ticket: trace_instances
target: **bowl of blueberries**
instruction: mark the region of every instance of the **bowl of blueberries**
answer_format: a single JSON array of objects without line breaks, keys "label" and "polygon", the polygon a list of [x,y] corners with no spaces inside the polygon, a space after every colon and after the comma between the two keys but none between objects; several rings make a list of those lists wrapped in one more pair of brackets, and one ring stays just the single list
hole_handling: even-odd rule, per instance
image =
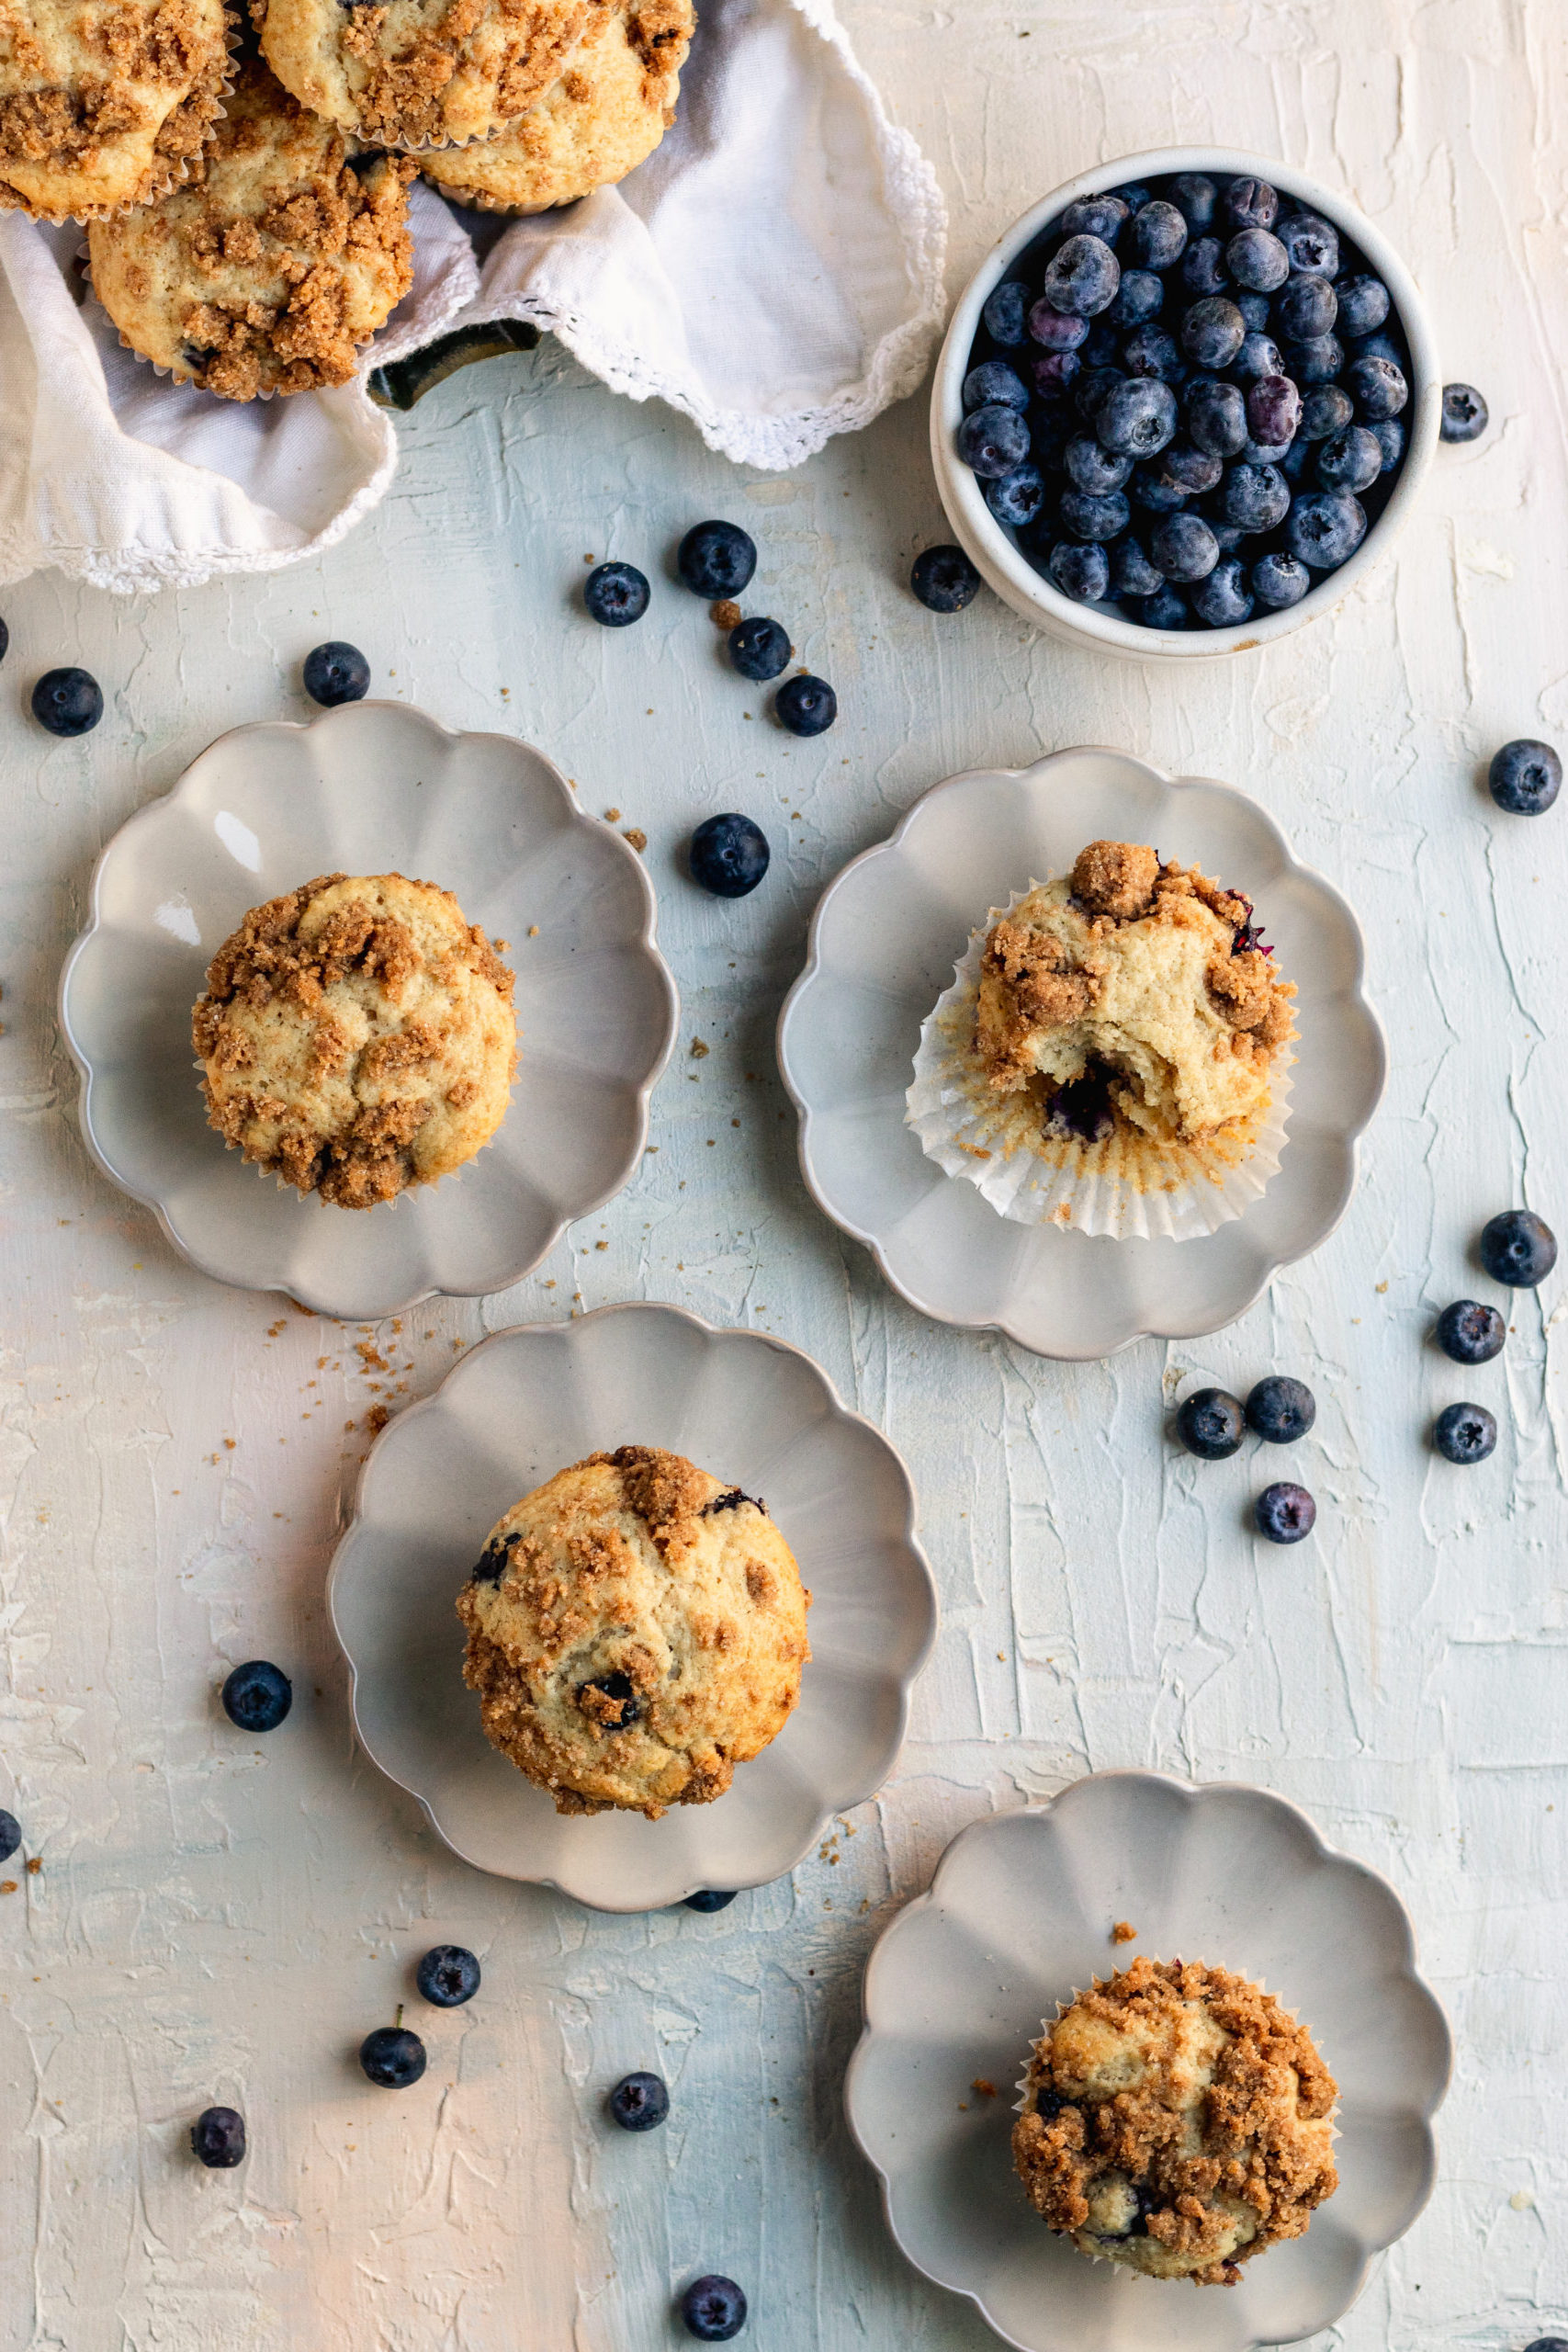
[{"label": "bowl of blueberries", "polygon": [[1171,148],[1087,171],[1033,207],[999,242],[958,302],[936,370],[931,438],[939,489],[956,537],[983,577],[1015,610],[1055,637],[1134,658],[1192,658],[1262,646],[1333,605],[1392,548],[1433,458],[1441,422],[1441,375],[1420,294],[1396,253],[1347,200],[1297,171],[1240,153]]}]

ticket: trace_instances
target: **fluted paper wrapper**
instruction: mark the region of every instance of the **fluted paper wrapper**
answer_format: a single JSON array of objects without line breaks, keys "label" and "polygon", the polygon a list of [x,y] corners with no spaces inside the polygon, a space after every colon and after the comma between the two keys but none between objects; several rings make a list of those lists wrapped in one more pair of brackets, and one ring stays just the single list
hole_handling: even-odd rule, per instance
[{"label": "fluted paper wrapper", "polygon": [[1277,1055],[1270,1074],[1270,1101],[1249,1121],[1244,1136],[1193,1146],[1168,1145],[1133,1135],[1122,1123],[1101,1142],[1088,1144],[1044,1134],[1036,1093],[998,1094],[991,1090],[973,1044],[982,958],[989,927],[1029,893],[1020,889],[975,933],[949,986],[922,1026],[905,1115],[926,1153],[949,1174],[973,1184],[998,1213],[1013,1221],[1114,1238],[1200,1239],[1243,1215],[1259,1199],[1278,1169],[1284,1146],[1291,1085],[1288,1054]]}]

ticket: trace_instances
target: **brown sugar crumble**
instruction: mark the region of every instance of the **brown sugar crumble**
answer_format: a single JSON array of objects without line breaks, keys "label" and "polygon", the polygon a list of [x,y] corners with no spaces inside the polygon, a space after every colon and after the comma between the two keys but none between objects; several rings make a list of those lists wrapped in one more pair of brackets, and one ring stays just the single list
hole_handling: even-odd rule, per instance
[{"label": "brown sugar crumble", "polygon": [[1111,1930],[1110,1939],[1112,1944],[1119,1946],[1135,1939],[1138,1932],[1131,1923],[1125,1920],[1115,1922]]}]

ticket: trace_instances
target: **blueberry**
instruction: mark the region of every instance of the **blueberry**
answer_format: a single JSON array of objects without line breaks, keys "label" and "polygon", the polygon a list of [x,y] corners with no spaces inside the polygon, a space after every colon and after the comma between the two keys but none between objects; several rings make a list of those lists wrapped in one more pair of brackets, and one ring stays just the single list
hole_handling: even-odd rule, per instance
[{"label": "blueberry", "polygon": [[627,563],[615,561],[601,564],[590,572],[583,586],[583,601],[590,616],[604,627],[620,628],[635,623],[646,612],[649,599],[649,583],[643,572]]},{"label": "blueberry", "polygon": [[1236,552],[1247,535],[1239,527],[1211,515],[1208,519],[1222,556]]},{"label": "blueberry", "polygon": [[1382,449],[1373,433],[1367,427],[1352,424],[1318,446],[1315,468],[1318,481],[1325,489],[1358,492],[1371,486],[1382,470]]},{"label": "blueberry", "polygon": [[1029,389],[1014,368],[1003,360],[987,360],[968,371],[962,387],[962,404],[965,413],[993,403],[1022,411],[1028,408],[1031,396]]},{"label": "blueberry", "polygon": [[1189,626],[1190,616],[1186,603],[1179,589],[1168,583],[1144,600],[1141,617],[1146,627],[1168,631],[1184,629]]},{"label": "blueberry", "polygon": [[[989,510],[998,522],[1015,529],[1024,528],[1039,514],[1046,496],[1046,485],[1039,467],[1031,462],[1015,469],[1011,473],[984,484],[983,495]],[[788,648],[776,665],[782,670]],[[776,669],[764,674],[776,674]]]},{"label": "blueberry", "polygon": [[1332,225],[1318,215],[1304,210],[1292,213],[1277,221],[1275,232],[1287,254],[1291,270],[1298,275],[1327,280],[1337,276],[1340,263],[1338,236]]},{"label": "blueberry", "polygon": [[1158,458],[1135,469],[1130,486],[1130,494],[1134,503],[1146,512],[1158,514],[1175,514],[1184,508],[1191,493],[1165,473]]},{"label": "blueberry", "polygon": [[1444,386],[1442,397],[1440,436],[1444,441],[1461,443],[1475,440],[1484,432],[1489,421],[1489,410],[1483,398],[1474,388],[1461,382],[1454,382]]},{"label": "blueberry", "polygon": [[453,1945],[437,1945],[425,1952],[419,1962],[415,1980],[421,1996],[429,2003],[441,2007],[453,2007],[464,2005],[479,1991],[481,1976],[480,1964],[476,1955],[465,1948]]},{"label": "blueberry", "polygon": [[712,894],[727,898],[743,897],[757,888],[768,869],[771,854],[767,837],[749,817],[730,811],[706,820],[694,831],[687,855],[692,879]]},{"label": "blueberry", "polygon": [[941,613],[951,613],[965,608],[981,586],[981,576],[967,556],[957,546],[944,543],[923,549],[911,566],[910,586],[918,600],[929,609]]},{"label": "blueberry", "polygon": [[1182,277],[1185,288],[1196,297],[1211,297],[1222,294],[1230,283],[1224,259],[1224,246],[1217,237],[1201,237],[1189,247],[1182,260]]},{"label": "blueberry", "polygon": [[1270,551],[1260,558],[1251,570],[1249,585],[1258,603],[1271,610],[1285,609],[1300,601],[1311,585],[1310,575],[1303,565],[1290,556],[1277,551]]},{"label": "blueberry", "polygon": [[1302,483],[1315,445],[1302,438],[1299,434],[1277,461],[1283,475],[1293,492]]},{"label": "blueberry", "polygon": [[1189,359],[1201,368],[1218,369],[1228,367],[1240,350],[1247,330],[1236,304],[1223,296],[1209,296],[1197,300],[1188,310],[1182,321],[1180,334],[1181,345]]},{"label": "blueberry", "polygon": [[1203,493],[1215,487],[1221,479],[1224,469],[1219,458],[1184,443],[1173,443],[1150,465],[1158,479],[1188,495]]},{"label": "blueberry", "polygon": [[1270,301],[1268,296],[1253,290],[1237,288],[1233,296],[1248,334],[1262,333],[1269,329],[1270,322]]},{"label": "blueberry", "polygon": [[1367,529],[1366,514],[1354,495],[1347,491],[1320,491],[1304,493],[1291,505],[1286,529],[1288,551],[1312,570],[1330,571],[1344,563],[1361,543]]},{"label": "blueberry", "polygon": [[307,695],[319,705],[331,707],[360,700],[367,694],[371,673],[367,658],[355,646],[343,641],[332,640],[313,648],[305,658],[302,667],[302,683]]},{"label": "blueberry", "polygon": [[1279,210],[1278,192],[1267,182],[1249,176],[1240,176],[1231,180],[1224,190],[1223,207],[1225,218],[1238,230],[1254,227],[1271,230]]},{"label": "blueberry", "polygon": [[1537,2339],[1525,2348],[1525,2352],[1568,2352],[1568,2338],[1551,2336]]},{"label": "blueberry", "polygon": [[1043,299],[1055,310],[1092,318],[1109,307],[1119,288],[1121,271],[1115,254],[1102,238],[1089,234],[1069,235],[1047,265],[1043,278]]},{"label": "blueberry", "polygon": [[1281,334],[1289,341],[1309,341],[1320,338],[1334,329],[1339,306],[1333,285],[1323,277],[1303,276],[1291,278],[1280,292],[1272,313]]},{"label": "blueberry", "polygon": [[804,673],[786,681],[775,693],[773,708],[779,723],[796,737],[812,738],[828,730],[836,720],[838,710],[836,693],[824,679]]},{"label": "blueberry", "polygon": [[1155,323],[1139,327],[1127,336],[1122,346],[1122,365],[1129,377],[1153,379],[1173,384],[1180,381],[1187,372],[1176,342],[1167,331]]},{"label": "blueberry", "polygon": [[1165,288],[1160,277],[1148,269],[1123,270],[1116,298],[1104,315],[1109,322],[1121,328],[1135,328],[1155,317],[1163,305]]},{"label": "blueberry", "polygon": [[1289,1376],[1270,1375],[1255,1385],[1245,1402],[1247,1423],[1259,1438],[1269,1443],[1287,1444],[1299,1441],[1313,1428],[1315,1419],[1315,1398],[1304,1383]]},{"label": "blueberry", "polygon": [[1115,192],[1116,198],[1125,205],[1129,213],[1135,213],[1152,200],[1152,191],[1146,185],[1140,183],[1122,184]]},{"label": "blueberry", "polygon": [[1356,358],[1347,371],[1347,385],[1362,416],[1375,421],[1395,415],[1407,404],[1408,388],[1402,368],[1388,357],[1366,356]]},{"label": "blueberry", "polygon": [[1234,374],[1245,383],[1250,383],[1272,376],[1287,380],[1285,363],[1278,345],[1270,335],[1261,331],[1248,331],[1232,364]]},{"label": "blueberry", "polygon": [[1254,468],[1275,467],[1283,470],[1284,461],[1291,456],[1293,442],[1260,442],[1249,436],[1238,455],[1238,462]]},{"label": "blueberry", "polygon": [[1111,390],[1093,415],[1094,429],[1102,445],[1112,452],[1141,458],[1156,454],[1174,437],[1178,414],[1176,398],[1169,386],[1153,378],[1135,378],[1120,382]]},{"label": "blueberry", "polygon": [[1156,527],[1151,537],[1151,554],[1168,581],[1186,583],[1201,579],[1213,570],[1220,554],[1210,526],[1193,514],[1179,513],[1167,516]]},{"label": "blueberry", "polygon": [[1341,334],[1350,338],[1371,334],[1382,326],[1389,314],[1391,304],[1388,289],[1378,278],[1366,273],[1339,280],[1336,288],[1338,306],[1338,326]]},{"label": "blueberry", "polygon": [[1198,449],[1223,458],[1236,453],[1248,436],[1244,396],[1236,386],[1228,383],[1204,381],[1190,386],[1184,408],[1188,435]]},{"label": "blueberry", "polygon": [[1061,593],[1077,602],[1099,602],[1105,596],[1109,583],[1109,562],[1105,548],[1101,545],[1064,540],[1053,545],[1046,562],[1050,578]]},{"label": "blueberry", "polygon": [[1384,474],[1391,473],[1402,462],[1406,444],[1405,429],[1402,418],[1394,417],[1374,421],[1368,428],[1378,443],[1382,459],[1382,469]]},{"label": "blueberry", "polygon": [[1034,458],[1045,469],[1058,469],[1064,448],[1076,429],[1077,420],[1076,413],[1057,395],[1035,402],[1029,413]]},{"label": "blueberry", "polygon": [[624,2130],[637,2133],[649,2131],[663,2123],[670,2110],[669,2090],[661,2077],[651,2072],[640,2071],[628,2074],[609,2092],[607,2103],[612,2119]]},{"label": "blueberry", "polygon": [[1247,534],[1273,529],[1284,519],[1292,505],[1290,491],[1276,465],[1248,465],[1243,462],[1231,465],[1225,474],[1222,494],[1224,518]]},{"label": "blueberry", "polygon": [[221,1702],[231,1720],[242,1730],[255,1734],[268,1733],[282,1724],[291,1709],[292,1682],[275,1664],[263,1660],[250,1660],[232,1668],[221,1688]]},{"label": "blueberry", "polygon": [[1552,1270],[1558,1254],[1555,1236],[1540,1217],[1527,1210],[1503,1212],[1487,1222],[1480,1237],[1479,1252],[1485,1272],[1499,1283],[1513,1288],[1535,1288]]},{"label": "blueberry", "polygon": [[1273,1544],[1288,1544],[1299,1542],[1311,1532],[1317,1514],[1314,1498],[1303,1487],[1290,1482],[1277,1482],[1265,1488],[1255,1500],[1254,1512],[1258,1532]]},{"label": "blueberry", "polygon": [[[1043,349],[1058,353],[1066,353],[1078,350],[1091,332],[1089,322],[1083,317],[1059,311],[1043,299],[1033,302],[1028,314],[1027,328],[1030,340]],[[965,397],[964,406],[977,405]]]},{"label": "blueberry", "polygon": [[246,2130],[243,2116],[231,2107],[214,2106],[203,2111],[190,2129],[189,2138],[193,2154],[205,2167],[225,2169],[233,2168],[243,2162],[247,2151]]},{"label": "blueberry", "polygon": [[1236,1453],[1244,1440],[1244,1418],[1242,1406],[1235,1396],[1215,1386],[1196,1391],[1183,1401],[1177,1414],[1177,1431],[1183,1445],[1190,1453],[1204,1460],[1224,1459]]},{"label": "blueberry", "polygon": [[757,549],[749,534],[728,522],[709,519],[690,528],[679,542],[676,561],[681,579],[693,594],[712,601],[738,596],[747,587],[756,569]]},{"label": "blueberry", "polygon": [[1019,280],[1006,280],[996,287],[985,303],[982,314],[985,329],[994,342],[1004,347],[1014,347],[1024,342],[1026,315],[1032,299],[1030,288]]},{"label": "blueberry", "polygon": [[1120,536],[1130,526],[1129,500],[1121,492],[1097,495],[1071,490],[1063,495],[1059,503],[1060,523],[1069,537],[1079,540],[1107,542]]},{"label": "blueberry", "polygon": [[1562,777],[1562,762],[1552,746],[1534,739],[1519,739],[1506,743],[1493,756],[1488,772],[1489,789],[1495,803],[1509,813],[1537,815],[1551,808],[1558,796]]},{"label": "blueberry", "polygon": [[1089,235],[1095,237],[1109,244],[1113,244],[1129,216],[1129,208],[1121,197],[1108,194],[1079,198],[1067,207],[1061,219],[1060,226],[1063,236]]},{"label": "blueberry", "polygon": [[1182,213],[1190,231],[1205,230],[1213,220],[1218,198],[1213,181],[1202,174],[1183,174],[1177,176],[1172,185],[1173,199]]},{"label": "blueberry", "polygon": [[1109,311],[1090,325],[1081,345],[1081,356],[1085,368],[1120,368],[1120,328],[1111,321]]},{"label": "blueberry", "polygon": [[101,720],[104,707],[102,691],[91,674],[79,667],[63,667],[46,672],[35,682],[29,701],[34,718],[51,734],[68,739],[92,730]]},{"label": "blueberry", "polygon": [[1141,597],[1152,596],[1164,583],[1164,577],[1138,540],[1131,537],[1122,537],[1109,549],[1111,591],[1116,596]]},{"label": "blueberry", "polygon": [[1464,1467],[1486,1459],[1495,1449],[1497,1431],[1495,1417],[1482,1406],[1467,1403],[1451,1404],[1438,1417],[1433,1428],[1433,1442],[1437,1450],[1449,1461]]},{"label": "blueberry", "polygon": [[1249,290],[1269,294],[1283,286],[1290,273],[1290,263],[1283,244],[1265,228],[1244,228],[1231,239],[1225,250],[1226,266],[1234,281]]},{"label": "blueberry", "polygon": [[719,2274],[701,2277],[686,2289],[681,2302],[682,2315],[689,2334],[702,2341],[728,2341],[739,2334],[747,2320],[747,2298],[735,2281]]},{"label": "blueberry", "polygon": [[[1024,461],[1030,454],[1031,437],[1028,424],[1015,408],[992,401],[964,416],[958,429],[956,443],[959,456],[981,479],[998,479]],[[1072,355],[1055,355],[1056,359]]]},{"label": "blueberry", "polygon": [[1297,436],[1313,442],[1326,439],[1350,424],[1354,416],[1354,407],[1348,396],[1338,385],[1325,383],[1312,386],[1303,396],[1302,415]]},{"label": "blueberry", "polygon": [[741,621],[728,635],[727,645],[731,663],[741,677],[752,682],[762,683],[780,674],[788,663],[792,649],[787,631],[775,619],[757,616]]},{"label": "blueberry", "polygon": [[0,661],[3,661],[9,645],[9,638],[8,629],[4,620],[0,618]]},{"label": "blueberry", "polygon": [[1337,334],[1330,333],[1314,339],[1292,344],[1287,348],[1285,362],[1287,370],[1300,385],[1312,386],[1329,383],[1338,375],[1345,363],[1345,353]]},{"label": "blueberry", "polygon": [[22,1837],[21,1827],[15,1815],[6,1809],[0,1808],[0,1862],[8,1860],[19,1848]]},{"label": "blueberry", "polygon": [[1403,372],[1404,354],[1390,334],[1380,332],[1355,338],[1347,345],[1348,358],[1351,361],[1366,358],[1377,358],[1388,362]]},{"label": "blueberry", "polygon": [[427,2064],[425,2047],[417,2034],[399,2025],[376,2029],[366,2037],[359,2049],[359,2063],[367,2079],[378,2086],[392,2088],[409,2087],[423,2076]]},{"label": "blueberry", "polygon": [[1254,600],[1247,586],[1244,565],[1238,557],[1232,555],[1220,560],[1207,577],[1193,588],[1190,599],[1194,612],[1208,626],[1215,628],[1238,625],[1249,619],[1254,610]]},{"label": "blueberry", "polygon": [[1503,1351],[1506,1330],[1503,1317],[1495,1307],[1469,1300],[1459,1300],[1445,1307],[1436,1325],[1436,1337],[1444,1352],[1452,1360],[1471,1366],[1492,1361]]},{"label": "blueberry", "polygon": [[1027,362],[1030,379],[1035,392],[1044,398],[1055,398],[1066,392],[1078,375],[1082,365],[1081,356],[1076,351],[1066,350],[1059,351],[1043,350]]},{"label": "blueberry", "polygon": [[1100,408],[1116,387],[1129,380],[1118,368],[1097,368],[1086,375],[1076,390],[1074,402],[1078,414],[1087,423],[1093,424]]},{"label": "blueberry", "polygon": [[1188,224],[1181,211],[1174,204],[1156,198],[1135,211],[1129,232],[1129,246],[1136,264],[1150,271],[1162,271],[1173,266],[1182,255],[1188,242]]},{"label": "blueberry", "polygon": [[1123,489],[1133,469],[1132,458],[1107,450],[1092,434],[1079,434],[1067,442],[1063,452],[1063,466],[1075,489],[1092,494],[1101,494]]},{"label": "blueberry", "polygon": [[704,1889],[683,1899],[684,1906],[701,1913],[713,1913],[728,1906],[736,1899],[735,1891]]},{"label": "blueberry", "polygon": [[1290,446],[1299,428],[1302,406],[1301,393],[1292,380],[1286,376],[1270,374],[1260,377],[1250,385],[1246,395],[1246,408],[1250,435],[1259,443],[1282,447]]}]

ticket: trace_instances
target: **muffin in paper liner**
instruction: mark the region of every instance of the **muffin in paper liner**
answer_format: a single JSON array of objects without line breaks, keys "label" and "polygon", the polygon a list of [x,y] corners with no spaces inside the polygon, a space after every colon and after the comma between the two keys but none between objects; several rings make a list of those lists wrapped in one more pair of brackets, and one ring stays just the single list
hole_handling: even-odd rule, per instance
[{"label": "muffin in paper liner", "polygon": [[1089,1142],[1046,1133],[1041,1087],[1006,1095],[994,1091],[973,1045],[982,963],[988,930],[1038,887],[1032,881],[975,930],[951,985],[922,1025],[905,1114],[924,1152],[948,1173],[974,1184],[993,1209],[1011,1221],[1112,1238],[1199,1239],[1245,1214],[1264,1193],[1283,1153],[1291,1089],[1290,1057],[1279,1053],[1271,1068],[1269,1097],[1258,1112],[1203,1144],[1164,1143],[1134,1135],[1121,1121],[1102,1141]]}]

